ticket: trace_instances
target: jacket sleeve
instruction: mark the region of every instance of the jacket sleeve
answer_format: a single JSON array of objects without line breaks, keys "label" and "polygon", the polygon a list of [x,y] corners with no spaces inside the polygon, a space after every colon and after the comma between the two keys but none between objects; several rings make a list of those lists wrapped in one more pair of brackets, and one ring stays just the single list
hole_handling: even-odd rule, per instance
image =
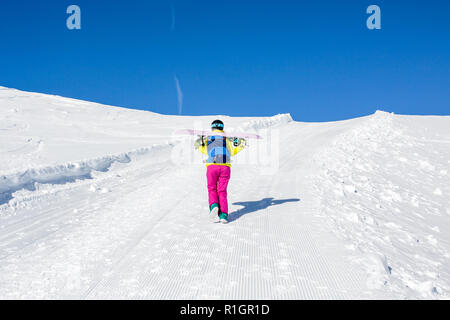
[{"label": "jacket sleeve", "polygon": [[205,143],[202,147],[201,139],[200,138],[196,140],[194,144],[194,148],[196,149],[203,154],[208,155],[207,148],[206,144]]},{"label": "jacket sleeve", "polygon": [[231,152],[231,156],[235,156],[237,154],[245,148],[245,145],[243,144],[238,145],[240,146],[234,147],[232,142],[231,141],[227,139],[227,146]]},{"label": "jacket sleeve", "polygon": [[197,150],[201,152],[203,154],[208,155],[207,148],[206,144],[203,146],[200,145]]}]

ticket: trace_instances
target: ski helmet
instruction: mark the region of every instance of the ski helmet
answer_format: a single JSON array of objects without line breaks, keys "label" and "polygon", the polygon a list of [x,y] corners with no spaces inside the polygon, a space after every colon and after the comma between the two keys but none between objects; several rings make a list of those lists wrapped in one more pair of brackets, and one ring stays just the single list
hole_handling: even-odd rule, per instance
[{"label": "ski helmet", "polygon": [[223,130],[224,128],[224,123],[220,120],[214,120],[211,125],[211,129],[216,129]]}]

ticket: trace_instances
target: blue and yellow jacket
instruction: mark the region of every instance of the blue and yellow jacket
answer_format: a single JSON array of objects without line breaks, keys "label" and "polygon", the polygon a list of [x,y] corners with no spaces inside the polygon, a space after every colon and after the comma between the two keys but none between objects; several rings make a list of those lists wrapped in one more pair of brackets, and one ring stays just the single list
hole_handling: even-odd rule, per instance
[{"label": "blue and yellow jacket", "polygon": [[[209,156],[206,162],[206,166],[213,165],[218,165],[231,166],[231,157],[235,155],[244,149],[245,145],[241,143],[239,146],[235,147],[229,138],[219,135],[214,136],[213,134],[206,137],[206,141],[203,145],[199,145],[197,148],[200,152]],[[224,133],[220,130],[213,130],[213,132],[217,132]]]}]

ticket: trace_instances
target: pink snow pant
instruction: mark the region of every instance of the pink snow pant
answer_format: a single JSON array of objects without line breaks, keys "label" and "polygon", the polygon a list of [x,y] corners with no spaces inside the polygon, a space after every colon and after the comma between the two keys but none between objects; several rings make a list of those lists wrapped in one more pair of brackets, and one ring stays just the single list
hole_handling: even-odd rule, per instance
[{"label": "pink snow pant", "polygon": [[227,191],[227,186],[230,178],[231,168],[227,166],[223,165],[209,165],[207,168],[207,181],[209,201],[209,206],[215,203],[219,204],[220,211],[228,214]]}]

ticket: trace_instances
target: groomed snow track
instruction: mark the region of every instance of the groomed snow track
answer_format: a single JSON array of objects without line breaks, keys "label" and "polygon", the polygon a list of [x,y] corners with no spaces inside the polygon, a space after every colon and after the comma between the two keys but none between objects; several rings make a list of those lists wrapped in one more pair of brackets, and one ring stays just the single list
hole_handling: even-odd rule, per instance
[{"label": "groomed snow track", "polygon": [[[314,129],[286,121],[276,127],[280,132],[280,167],[275,175],[262,175],[258,166],[238,165],[233,168],[229,194],[231,206],[231,222],[227,225],[211,224],[206,217],[207,211],[204,165],[184,167],[171,163],[168,152],[157,161],[151,156],[137,158],[131,162],[129,154],[59,167],[64,176],[83,176],[88,173],[89,179],[77,179],[46,188],[44,184],[55,180],[45,178],[45,174],[56,172],[47,168],[29,171],[19,177],[37,177],[33,182],[40,182],[40,187],[17,194],[4,211],[15,209],[18,219],[3,219],[0,235],[1,246],[0,297],[5,298],[162,299],[320,299],[373,298],[367,291],[364,272],[351,262],[341,243],[313,217],[316,203],[305,178],[310,174],[309,152],[313,151]],[[306,137],[293,149],[290,141],[297,136]],[[26,183],[20,182],[8,182],[17,190]],[[268,127],[264,121],[258,125]],[[18,181],[8,177],[5,181]]]}]

